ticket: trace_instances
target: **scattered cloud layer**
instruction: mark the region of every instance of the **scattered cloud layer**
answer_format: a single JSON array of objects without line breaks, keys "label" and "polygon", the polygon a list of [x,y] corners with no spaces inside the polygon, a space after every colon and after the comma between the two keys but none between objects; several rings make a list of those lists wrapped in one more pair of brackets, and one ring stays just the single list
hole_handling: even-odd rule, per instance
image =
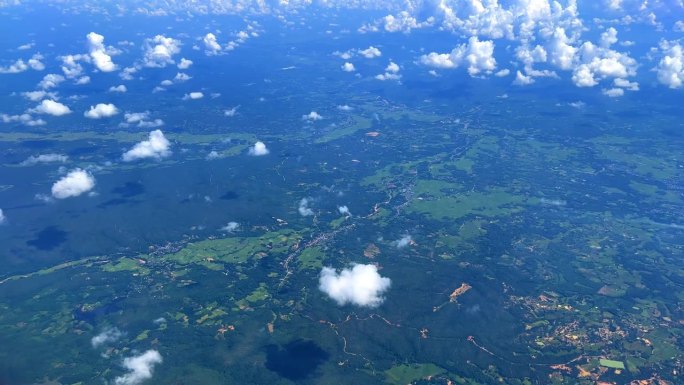
[{"label": "scattered cloud layer", "polygon": [[87,171],[78,168],[71,171],[65,176],[53,184],[51,191],[53,197],[57,199],[63,199],[78,196],[93,189],[95,185],[95,178]]},{"label": "scattered cloud layer", "polygon": [[364,307],[378,307],[385,299],[381,296],[391,287],[391,282],[389,278],[380,276],[375,265],[356,264],[351,269],[347,268],[343,269],[338,273],[333,268],[325,267],[321,270],[319,281],[319,289],[326,294],[340,305],[351,304]]}]

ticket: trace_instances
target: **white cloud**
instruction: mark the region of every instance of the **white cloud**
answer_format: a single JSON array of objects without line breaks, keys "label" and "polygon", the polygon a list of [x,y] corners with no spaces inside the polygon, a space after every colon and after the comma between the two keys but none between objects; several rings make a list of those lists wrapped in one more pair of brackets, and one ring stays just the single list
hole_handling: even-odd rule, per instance
[{"label": "white cloud", "polygon": [[310,202],[310,199],[306,198],[302,198],[299,203],[298,207],[298,211],[300,215],[305,216],[310,216],[314,215],[314,211],[310,208],[308,206]]},{"label": "white cloud", "polygon": [[6,222],[6,216],[5,216],[3,211],[4,210],[0,209],[0,224],[2,224]]},{"label": "white cloud", "polygon": [[214,150],[212,150],[207,154],[206,159],[209,160],[219,159],[223,157],[220,153]]},{"label": "white cloud", "polygon": [[392,244],[398,248],[403,248],[413,243],[412,237],[409,235],[405,235],[397,241],[393,241]]},{"label": "white cloud", "polygon": [[504,77],[509,75],[510,74],[510,70],[508,69],[503,69],[499,71],[497,71],[494,75],[497,77]]},{"label": "white cloud", "polygon": [[684,32],[684,21],[680,20],[679,20],[675,22],[673,26],[673,30],[677,32]]},{"label": "white cloud", "polygon": [[512,84],[522,86],[533,84],[535,81],[533,77],[524,75],[518,70],[516,73],[516,77]]},{"label": "white cloud", "polygon": [[270,151],[269,151],[264,143],[260,141],[257,141],[254,145],[254,146],[249,148],[248,154],[254,156],[263,156],[269,154]]},{"label": "white cloud", "polygon": [[400,69],[400,67],[395,63],[391,61],[390,62],[386,68],[385,69],[386,72],[393,73],[398,73]]},{"label": "white cloud", "polygon": [[468,73],[472,76],[477,76],[483,74],[490,74],[496,69],[497,63],[493,56],[494,48],[494,41],[480,41],[476,36],[472,36],[467,43],[462,44],[453,49],[449,54],[441,54],[434,52],[421,56],[420,61],[423,64],[431,67],[447,69],[456,68],[463,64],[468,64]]},{"label": "white cloud", "polygon": [[395,63],[391,61],[390,62],[385,69],[385,73],[383,74],[379,74],[375,76],[375,79],[383,81],[388,80],[400,80],[402,76],[397,73],[400,71],[400,67]]},{"label": "white cloud", "polygon": [[370,59],[374,58],[379,57],[382,55],[381,51],[377,48],[373,46],[370,46],[366,49],[357,51],[360,53],[358,54],[360,54],[366,58]]},{"label": "white cloud", "polygon": [[347,216],[351,216],[352,215],[349,209],[346,205],[342,205],[344,206],[338,206],[338,210],[340,214]]},{"label": "white cloud", "polygon": [[87,38],[89,45],[89,53],[93,63],[101,72],[111,72],[117,69],[117,67],[113,62],[104,45],[104,36],[98,34],[94,32],[87,33]]},{"label": "white cloud", "polygon": [[353,109],[354,108],[350,106],[345,104],[346,105],[338,105],[337,108],[338,110],[343,111],[352,111]]},{"label": "white cloud", "polygon": [[193,61],[182,57],[177,66],[177,67],[182,70],[188,69],[193,63]]},{"label": "white cloud", "polygon": [[639,89],[639,84],[636,82],[631,82],[625,79],[617,78],[613,80],[616,87],[620,87],[630,91],[638,91]]},{"label": "white cloud", "polygon": [[201,92],[191,92],[189,93],[184,95],[183,100],[195,100],[200,99],[204,97],[204,94]]},{"label": "white cloud", "polygon": [[118,341],[125,334],[118,329],[119,328],[114,327],[106,329],[99,334],[95,336],[91,339],[91,345],[96,348],[102,345],[107,344]]},{"label": "white cloud", "polygon": [[599,83],[596,81],[592,72],[587,65],[582,65],[575,69],[572,78],[573,82],[579,87],[592,87]]},{"label": "white cloud", "polygon": [[91,119],[99,119],[116,115],[119,111],[115,105],[110,103],[110,104],[99,103],[95,106],[91,106],[89,110],[84,113],[84,116]]},{"label": "white cloud", "polygon": [[684,81],[684,51],[679,42],[674,42],[662,41],[660,44],[660,50],[663,55],[656,68],[658,81],[663,84],[673,89],[681,88]]},{"label": "white cloud", "polygon": [[216,37],[213,33],[207,33],[203,38],[203,40],[205,48],[205,53],[208,55],[214,55],[221,51],[221,47],[218,43]]},{"label": "white cloud", "polygon": [[341,306],[349,303],[354,305],[366,307],[377,307],[384,301],[382,294],[390,288],[391,282],[389,278],[380,276],[375,265],[370,265],[356,264],[350,269],[344,269],[338,273],[333,268],[325,267],[321,270],[319,281],[319,289],[335,301]]},{"label": "white cloud", "polygon": [[42,163],[54,163],[59,162],[63,163],[68,161],[68,156],[60,154],[51,153],[47,154],[41,154],[37,156],[30,156],[20,164],[24,166],[28,166],[37,164]]},{"label": "white cloud", "polygon": [[565,29],[561,27],[557,27],[554,31],[552,37],[549,42],[548,48],[549,56],[549,62],[563,70],[569,70],[573,67],[576,51],[577,53],[577,48],[572,45],[572,41],[567,35]]},{"label": "white cloud", "polygon": [[352,64],[354,63],[346,62],[341,67],[343,71],[348,72],[353,72],[356,70],[354,65]]},{"label": "white cloud", "polygon": [[166,37],[162,35],[158,35],[153,38],[145,40],[145,52],[143,62],[146,67],[164,67],[168,64],[174,63],[173,56],[179,53],[181,42],[175,39]]},{"label": "white cloud", "polygon": [[[576,59],[579,64],[574,67],[572,79],[575,84],[579,87],[591,87],[598,84],[600,80],[620,78],[623,79],[636,75],[637,61],[626,54],[615,51],[605,46],[598,46],[588,41],[582,44],[578,50]],[[614,30],[608,34],[615,37],[617,32]]]},{"label": "white cloud", "polygon": [[311,122],[321,120],[323,119],[323,117],[315,111],[312,111],[308,114],[302,115],[302,119]]},{"label": "white cloud", "polygon": [[42,90],[38,90],[36,91],[22,92],[21,95],[27,99],[35,102],[40,101],[45,98],[48,97],[53,99],[57,99],[57,94],[53,92],[47,92]]},{"label": "white cloud", "polygon": [[26,62],[21,59],[16,60],[16,61],[8,66],[0,66],[0,74],[14,74],[24,72],[30,68],[34,70],[41,71],[45,69],[44,65],[41,61],[44,57],[40,54],[35,54]]},{"label": "white cloud", "polygon": [[620,88],[612,88],[610,89],[605,89],[601,92],[605,95],[611,97],[619,97],[624,95],[624,89]]},{"label": "white cloud", "polygon": [[79,62],[80,60],[88,61],[91,59],[87,56],[83,55],[69,55],[61,56],[62,63],[61,68],[65,76],[70,79],[76,78],[82,75],[83,71],[83,68]]},{"label": "white cloud", "polygon": [[231,221],[225,226],[220,229],[222,231],[228,232],[231,233],[235,231],[240,227],[239,223]]},{"label": "white cloud", "polygon": [[601,34],[600,39],[599,45],[602,47],[607,48],[614,44],[618,42],[617,36],[617,32],[615,28],[611,27],[605,31]]},{"label": "white cloud", "polygon": [[150,115],[149,111],[146,111],[138,113],[125,113],[124,116],[125,122],[118,125],[121,127],[128,127],[131,125],[136,125],[141,128],[156,128],[161,126],[164,124],[163,120],[159,119],[150,120]]},{"label": "white cloud", "polygon": [[0,114],[0,120],[4,123],[9,123],[18,122],[24,125],[29,127],[45,125],[47,123],[42,119],[34,119],[29,113],[25,113],[20,115],[14,115]]},{"label": "white cloud", "polygon": [[346,51],[344,52],[336,51],[332,53],[334,54],[332,55],[337,56],[344,60],[349,60],[353,55],[352,51]]},{"label": "white cloud", "polygon": [[237,111],[240,106],[239,105],[226,110],[224,110],[224,115],[228,117],[234,117],[236,114],[237,116]]},{"label": "white cloud", "polygon": [[55,74],[48,74],[44,76],[44,77],[38,85],[38,87],[43,89],[45,90],[56,87],[66,79],[61,75]]},{"label": "white cloud", "polygon": [[149,158],[161,159],[171,155],[170,146],[170,142],[165,137],[161,130],[154,130],[149,133],[149,138],[136,144],[129,150],[123,154],[122,159],[127,162],[133,161],[135,160]]},{"label": "white cloud", "polygon": [[184,82],[189,80],[193,78],[185,73],[179,72],[175,75],[174,80],[174,81],[178,83],[180,82]]},{"label": "white cloud", "polygon": [[157,350],[149,350],[137,356],[128,357],[123,360],[123,367],[129,372],[114,379],[114,385],[137,385],[150,378],[153,376],[154,365],[162,363],[162,357]]},{"label": "white cloud", "polygon": [[95,178],[88,172],[78,168],[71,171],[65,176],[53,184],[51,191],[53,197],[57,199],[62,199],[79,196],[95,187]]},{"label": "white cloud", "polygon": [[421,28],[432,25],[434,21],[433,17],[429,18],[424,23],[419,23],[416,18],[412,16],[406,11],[401,11],[396,17],[390,14],[384,17],[381,24],[384,24],[384,29],[389,32],[400,32],[409,33],[412,29],[416,29]]},{"label": "white cloud", "polygon": [[48,114],[54,116],[61,116],[73,112],[67,106],[63,104],[50,99],[45,99],[37,106],[30,111],[43,114]]},{"label": "white cloud", "polygon": [[109,92],[114,92],[123,93],[127,92],[127,88],[126,86],[122,84],[123,85],[113,86],[109,88]]},{"label": "white cloud", "polygon": [[388,80],[400,80],[402,76],[398,74],[386,72],[383,74],[379,74],[375,76],[375,79],[383,81]]},{"label": "white cloud", "polygon": [[76,86],[77,85],[82,85],[89,84],[91,80],[92,79],[88,76],[83,76],[79,78],[75,81]]}]

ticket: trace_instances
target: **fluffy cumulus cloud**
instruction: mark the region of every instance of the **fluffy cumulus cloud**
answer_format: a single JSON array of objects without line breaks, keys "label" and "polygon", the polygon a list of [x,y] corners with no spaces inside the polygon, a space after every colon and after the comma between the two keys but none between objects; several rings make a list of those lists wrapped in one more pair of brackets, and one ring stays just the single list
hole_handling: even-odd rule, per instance
[{"label": "fluffy cumulus cloud", "polygon": [[477,76],[485,74],[491,74],[496,68],[497,64],[494,55],[494,41],[480,41],[476,36],[472,36],[467,43],[461,44],[455,48],[448,54],[432,52],[426,55],[421,56],[420,61],[424,65],[436,68],[449,69],[457,68],[462,65],[467,65],[468,73],[472,76]]},{"label": "fluffy cumulus cloud", "polygon": [[146,158],[161,159],[171,155],[170,147],[171,145],[164,135],[162,131],[157,129],[158,130],[151,131],[147,140],[142,141],[136,144],[129,150],[123,154],[122,159],[127,162]]},{"label": "fluffy cumulus cloud", "polygon": [[379,274],[376,265],[371,265],[357,264],[350,268],[343,269],[338,273],[333,268],[327,267],[323,268],[320,274],[319,281],[319,289],[326,294],[340,305],[351,304],[366,307],[378,307],[385,299],[381,296],[390,288],[391,282],[389,278],[383,277]]},{"label": "fluffy cumulus cloud", "polygon": [[315,111],[312,111],[308,114],[302,115],[302,119],[306,121],[312,122],[315,121],[322,120],[323,118],[320,114]]},{"label": "fluffy cumulus cloud", "polygon": [[659,62],[656,68],[658,81],[663,84],[673,89],[681,88],[684,81],[684,52],[680,43],[664,41],[660,43],[660,49],[662,53],[662,57]]},{"label": "fluffy cumulus cloud", "polygon": [[65,77],[61,75],[57,74],[48,74],[43,77],[43,79],[38,83],[38,87],[44,90],[46,90],[57,87],[61,83],[65,81]]},{"label": "fluffy cumulus cloud", "polygon": [[145,112],[127,113],[124,114],[124,121],[118,125],[125,128],[134,125],[141,128],[156,128],[161,126],[164,124],[163,120],[157,118],[155,119],[150,119],[150,111],[143,111]]},{"label": "fluffy cumulus cloud", "polygon": [[182,57],[177,66],[177,67],[182,70],[190,68],[190,67],[193,63],[193,61]]},{"label": "fluffy cumulus cloud", "polygon": [[123,367],[129,372],[114,379],[114,385],[137,385],[148,379],[152,378],[155,365],[162,363],[163,359],[159,352],[155,350],[149,350],[139,355],[125,358],[123,362]]},{"label": "fluffy cumulus cloud", "polygon": [[[434,21],[434,18],[429,18],[423,22],[418,22],[416,18],[410,15],[409,11],[402,11],[396,16],[390,14],[384,17],[382,21],[384,28],[387,32],[401,32],[408,33],[412,30],[421,28],[432,25]],[[365,30],[373,30],[373,27],[366,26],[364,29],[362,26],[362,32]]]},{"label": "fluffy cumulus cloud", "polygon": [[348,207],[349,206],[344,205],[342,206],[338,206],[338,212],[343,215],[347,216],[351,216],[352,215]]},{"label": "fluffy cumulus cloud", "polygon": [[72,112],[69,107],[59,102],[50,99],[42,100],[40,104],[30,111],[33,112],[42,114],[46,114],[54,116],[60,116],[68,114]]},{"label": "fluffy cumulus cloud", "polygon": [[224,116],[231,117],[233,117],[237,115],[237,112],[240,106],[239,105],[226,110],[224,110]]},{"label": "fluffy cumulus cloud", "polygon": [[269,154],[270,151],[269,151],[264,143],[260,141],[257,141],[253,146],[249,148],[248,154],[254,156],[263,156]]},{"label": "fluffy cumulus cloud", "polygon": [[111,56],[107,53],[107,49],[104,45],[104,36],[101,35],[94,32],[87,33],[87,38],[89,46],[89,54],[93,64],[94,64],[97,69],[103,72],[111,72],[117,69],[117,67],[113,62]]},{"label": "fluffy cumulus cloud", "polygon": [[180,52],[181,41],[161,35],[158,35],[153,38],[146,39],[144,44],[145,48],[143,63],[146,67],[165,67],[166,65],[174,63],[173,56]]},{"label": "fluffy cumulus cloud", "polygon": [[13,63],[7,66],[0,66],[0,74],[11,74],[20,73],[28,70],[29,69],[40,71],[44,70],[45,66],[42,62],[43,56],[40,54],[36,54],[26,61],[22,59],[18,59]]},{"label": "fluffy cumulus cloud", "polygon": [[398,240],[392,242],[393,245],[398,248],[404,248],[409,245],[413,244],[413,240],[411,236],[409,235],[404,235]]},{"label": "fluffy cumulus cloud", "polygon": [[309,207],[310,202],[312,201],[308,198],[302,198],[299,203],[298,207],[298,211],[301,216],[312,216],[314,215],[314,211]]},{"label": "fluffy cumulus cloud", "polygon": [[346,62],[341,67],[343,71],[348,72],[353,72],[356,70],[354,65],[352,64],[354,63]]},{"label": "fluffy cumulus cloud", "polygon": [[91,344],[93,348],[97,348],[101,346],[106,344],[110,344],[117,341],[125,335],[118,328],[114,327],[112,328],[108,328],[104,330],[100,333],[91,339]]},{"label": "fluffy cumulus cloud", "polygon": [[57,199],[63,199],[78,196],[93,189],[95,185],[95,178],[87,171],[80,169],[74,169],[65,176],[53,184],[51,191],[53,197]]},{"label": "fluffy cumulus cloud", "polygon": [[36,119],[28,113],[23,113],[25,114],[16,115],[0,114],[0,120],[4,123],[12,123],[17,122],[30,127],[45,125],[47,123],[42,119]]},{"label": "fluffy cumulus cloud", "polygon": [[109,92],[124,93],[128,92],[127,91],[127,87],[126,86],[122,84],[123,85],[113,86],[109,88]]},{"label": "fluffy cumulus cloud", "polygon": [[64,74],[67,78],[72,79],[79,77],[83,74],[83,68],[80,62],[83,61],[91,61],[89,56],[77,54],[78,55],[66,55],[59,57],[62,61],[61,69]]},{"label": "fluffy cumulus cloud", "polygon": [[34,91],[22,92],[21,95],[25,98],[31,101],[37,102],[47,98],[57,99],[57,94],[54,92],[49,92],[42,90],[38,90]]},{"label": "fluffy cumulus cloud", "polygon": [[119,111],[115,105],[111,104],[100,103],[90,107],[90,109],[84,113],[84,116],[91,119],[99,119],[109,117],[116,115]]},{"label": "fluffy cumulus cloud", "polygon": [[377,78],[375,79],[384,81],[385,80],[399,80],[401,79],[401,75],[399,74],[400,68],[397,64],[391,61],[390,62],[385,69],[385,71],[383,74],[379,74],[374,77]]},{"label": "fluffy cumulus cloud", "polygon": [[204,96],[205,95],[201,92],[191,92],[187,94],[186,94],[183,96],[183,100],[195,100],[202,99]]},{"label": "fluffy cumulus cloud", "polygon": [[217,40],[216,36],[212,33],[208,33],[202,38],[204,45],[205,49],[205,53],[208,55],[214,55],[218,54],[221,50],[221,47]]},{"label": "fluffy cumulus cloud", "polygon": [[239,227],[240,226],[239,223],[232,221],[227,224],[227,225],[222,227],[220,230],[223,231],[231,233],[236,231]]},{"label": "fluffy cumulus cloud", "polygon": [[379,57],[382,55],[381,51],[377,48],[373,46],[369,46],[368,48],[363,50],[358,50],[359,54],[366,58],[370,59],[374,58]]},{"label": "fluffy cumulus cloud", "polygon": [[0,209],[0,224],[2,224],[6,222],[6,216],[5,216],[3,211],[4,210]]}]

